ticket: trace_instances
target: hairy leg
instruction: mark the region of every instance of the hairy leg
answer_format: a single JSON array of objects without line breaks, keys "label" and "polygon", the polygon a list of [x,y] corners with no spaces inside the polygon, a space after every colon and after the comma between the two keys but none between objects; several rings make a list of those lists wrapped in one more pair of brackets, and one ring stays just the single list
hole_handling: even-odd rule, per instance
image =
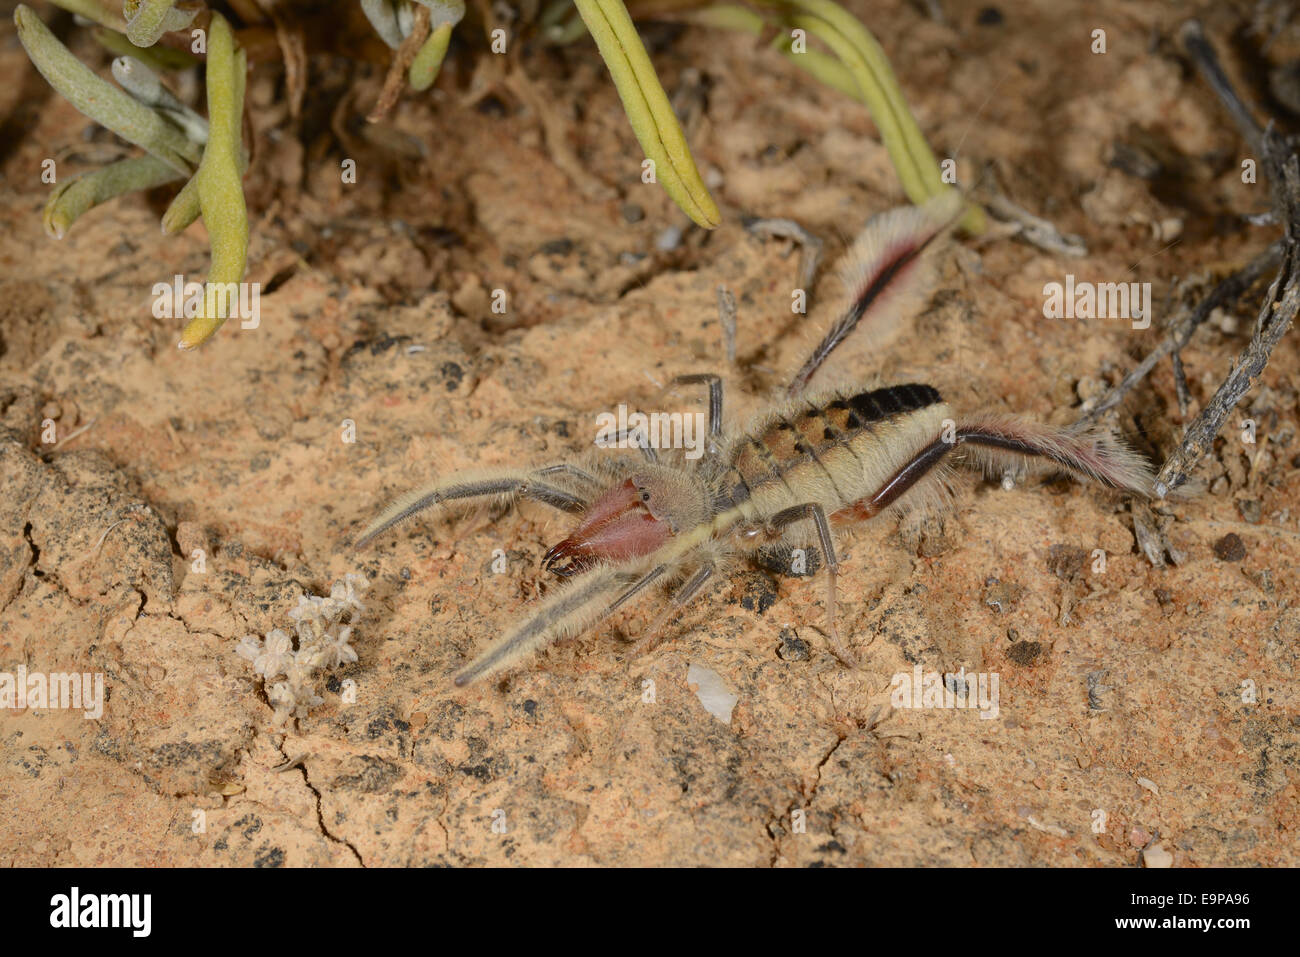
[{"label": "hairy leg", "polygon": [[604,440],[605,447],[620,448],[628,439],[632,439],[646,461],[652,464],[657,464],[658,460],[657,454],[643,430],[637,429],[621,429],[611,437]]},{"label": "hairy leg", "polygon": [[716,566],[710,563],[701,566],[678,590],[671,598],[669,606],[651,624],[638,642],[630,649],[629,658],[633,660],[645,654],[658,644],[667,625],[697,596],[716,571]]},{"label": "hairy leg", "polygon": [[353,547],[362,548],[383,532],[438,504],[488,497],[497,497],[511,500],[521,497],[534,499],[566,512],[580,512],[588,503],[588,498],[541,479],[541,471],[500,468],[452,474],[401,496],[389,505],[364,528]]},{"label": "hairy leg", "polygon": [[834,517],[857,520],[871,519],[896,502],[934,469],[956,445],[937,438],[901,467],[872,495],[859,501],[836,513]]},{"label": "hairy leg", "polygon": [[593,491],[603,491],[604,482],[586,470],[569,463],[558,463],[553,465],[545,466],[534,470],[534,474],[539,476],[564,475],[584,484]]},{"label": "hairy leg", "polygon": [[711,451],[716,452],[721,434],[723,415],[723,385],[720,376],[710,373],[679,375],[672,380],[672,385],[686,385],[707,384],[709,400],[709,421],[708,430]]},{"label": "hairy leg", "polygon": [[905,464],[873,495],[850,506],[835,516],[861,520],[873,517],[897,501],[923,478],[958,445],[967,447],[975,463],[990,471],[1025,464],[1026,460],[1039,459],[1082,477],[1093,479],[1111,487],[1150,495],[1152,479],[1149,467],[1134,453],[1109,434],[1101,431],[1074,432],[1006,415],[988,415],[968,418],[958,424],[952,443],[937,438]]},{"label": "hairy leg", "polygon": [[1030,459],[1041,459],[1076,475],[1093,479],[1111,487],[1135,492],[1148,496],[1152,494],[1153,476],[1147,463],[1115,437],[1105,431],[1093,429],[1080,431],[1045,425],[1015,416],[995,414],[964,417],[957,425],[957,441],[970,448],[970,454],[976,463],[989,471],[1025,465]]},{"label": "hairy leg", "polygon": [[828,635],[833,652],[840,661],[850,668],[856,667],[856,661],[839,636],[836,618],[836,587],[838,564],[834,543],[827,518],[821,506],[815,503],[806,503],[780,511],[771,520],[772,527],[779,531],[800,521],[811,520],[816,528],[820,546],[825,557],[827,576],[827,600]]},{"label": "hairy leg", "polygon": [[611,614],[652,584],[662,576],[667,569],[667,565],[658,565],[639,579],[629,587],[611,603],[606,612],[607,614]]},{"label": "hairy leg", "polygon": [[934,198],[922,206],[910,206],[888,211],[872,219],[844,255],[839,264],[840,277],[847,293],[843,311],[831,326],[825,330],[820,342],[795,374],[787,390],[792,397],[805,389],[823,364],[851,337],[859,341],[855,354],[883,347],[897,331],[900,317],[913,315],[916,302],[929,287],[934,257],[925,255],[961,214],[962,202],[954,191]]},{"label": "hairy leg", "polygon": [[462,686],[513,667],[542,648],[562,638],[576,636],[588,630],[612,614],[633,598],[640,595],[665,572],[665,566],[658,566],[639,576],[607,567],[594,570],[556,589],[532,607],[531,613],[476,657],[455,676],[454,684]]}]

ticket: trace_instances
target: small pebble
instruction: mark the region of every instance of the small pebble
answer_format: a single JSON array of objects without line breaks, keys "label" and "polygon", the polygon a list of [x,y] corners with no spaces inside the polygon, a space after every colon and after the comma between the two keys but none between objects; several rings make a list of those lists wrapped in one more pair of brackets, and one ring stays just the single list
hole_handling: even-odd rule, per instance
[{"label": "small pebble", "polygon": [[675,226],[670,226],[661,231],[656,238],[655,243],[656,249],[661,252],[668,252],[674,250],[680,245],[682,237],[682,228]]},{"label": "small pebble", "polygon": [[1168,217],[1162,220],[1157,224],[1158,240],[1168,242],[1180,236],[1184,227],[1184,220],[1180,217]]},{"label": "small pebble", "polygon": [[1084,548],[1063,544],[1054,544],[1049,547],[1047,561],[1047,568],[1061,580],[1068,581],[1082,578],[1088,565],[1089,554]]},{"label": "small pebble", "polygon": [[1173,865],[1173,855],[1165,850],[1161,844],[1157,843],[1146,848],[1143,852],[1143,863],[1146,868],[1168,868]]},{"label": "small pebble", "polygon": [[560,238],[544,242],[540,248],[541,253],[548,255],[564,256],[569,254],[574,249],[574,241],[568,238]]},{"label": "small pebble", "polygon": [[697,696],[705,710],[724,723],[730,724],[732,712],[739,698],[731,692],[717,673],[700,665],[691,664],[688,668],[686,683]]},{"label": "small pebble", "polygon": [[1085,404],[1102,396],[1106,391],[1105,383],[1096,378],[1085,377],[1078,380],[1075,386],[1075,392],[1078,398]]},{"label": "small pebble", "polygon": [[1109,165],[1129,175],[1142,179],[1154,179],[1161,171],[1161,164],[1148,150],[1139,145],[1123,142],[1115,142]]},{"label": "small pebble", "polygon": [[783,628],[780,634],[780,644],[777,650],[778,656],[784,661],[805,661],[810,659],[810,652],[807,643],[798,637],[794,630],[789,628]]},{"label": "small pebble", "polygon": [[1236,317],[1221,307],[1217,307],[1210,312],[1209,323],[1217,328],[1224,333],[1230,335],[1235,334],[1238,327],[1238,323]]},{"label": "small pebble", "polygon": [[1234,533],[1229,533],[1214,543],[1213,548],[1214,554],[1219,560],[1227,562],[1235,562],[1240,561],[1246,557],[1247,551],[1240,537]]}]

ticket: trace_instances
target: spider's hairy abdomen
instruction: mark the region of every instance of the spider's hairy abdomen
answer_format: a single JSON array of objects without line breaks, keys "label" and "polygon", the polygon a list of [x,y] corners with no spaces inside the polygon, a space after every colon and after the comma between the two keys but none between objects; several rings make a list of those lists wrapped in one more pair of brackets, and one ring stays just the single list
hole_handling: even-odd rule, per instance
[{"label": "spider's hairy abdomen", "polygon": [[819,390],[774,407],[758,415],[748,430],[731,445],[719,491],[720,507],[744,522],[759,523],[784,509],[814,501],[831,515],[873,494],[923,448],[935,440],[951,412],[937,391],[928,385],[910,384],[863,391],[847,388]]}]

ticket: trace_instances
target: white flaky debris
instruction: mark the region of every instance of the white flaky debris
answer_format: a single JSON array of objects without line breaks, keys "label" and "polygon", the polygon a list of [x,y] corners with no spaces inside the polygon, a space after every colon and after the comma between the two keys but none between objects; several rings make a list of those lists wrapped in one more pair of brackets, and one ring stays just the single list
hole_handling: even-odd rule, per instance
[{"label": "white flaky debris", "polygon": [[724,723],[730,724],[732,713],[739,697],[731,692],[717,673],[700,665],[691,664],[688,668],[687,683],[695,693],[705,710]]}]

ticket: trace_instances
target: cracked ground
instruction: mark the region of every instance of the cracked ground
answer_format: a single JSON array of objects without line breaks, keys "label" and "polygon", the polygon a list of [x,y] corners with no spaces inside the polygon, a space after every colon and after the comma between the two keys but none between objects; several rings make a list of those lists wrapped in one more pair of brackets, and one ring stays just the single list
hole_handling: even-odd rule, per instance
[{"label": "cracked ground", "polygon": [[[599,412],[661,404],[658,384],[684,372],[723,371],[741,412],[803,341],[789,311],[798,251],[742,228],[747,216],[791,218],[824,240],[830,261],[870,214],[904,201],[867,112],[743,37],[646,25],[644,35],[726,219],[711,235],[690,227],[657,187],[642,185],[635,141],[589,44],[510,60],[541,98],[454,50],[435,94],[406,97],[379,128],[330,121],[351,83],[358,116],[378,93],[379,72],[317,63],[300,131],[289,133],[276,68],[255,69],[248,90],[258,154],[246,182],[253,222],[249,278],[264,284],[259,329],[227,328],[195,355],[176,352],[177,325],[151,317],[153,283],[206,272],[208,251],[200,225],[167,242],[157,234],[166,191],[92,210],[57,244],[41,232],[42,158],[79,170],[116,144],[47,90],[4,25],[0,27],[0,117],[11,135],[0,148],[0,669],[102,672],[109,695],[101,719],[45,708],[0,714],[0,863],[8,865],[1137,865],[1166,851],[1174,866],[1298,864],[1300,716],[1297,706],[1297,341],[1292,334],[1200,469],[1203,494],[1150,509],[1072,482],[1035,480],[1015,489],[964,477],[947,521],[916,529],[886,518],[841,541],[840,624],[860,663],[850,672],[826,647],[822,580],[751,568],[712,586],[653,653],[632,661],[626,649],[658,612],[648,602],[496,683],[454,690],[449,677],[552,582],[538,564],[568,525],[537,504],[416,521],[354,555],[346,544],[388,498],[453,468],[553,460],[588,448]],[[1239,178],[1241,143],[1171,39],[1184,15],[1158,3],[1002,3],[996,18],[967,7],[942,24],[898,0],[855,8],[878,34],[938,155],[958,154],[961,180],[992,186],[1087,243],[1087,257],[1070,260],[1006,236],[961,240],[943,265],[937,291],[879,365],[890,378],[933,382],[957,408],[992,407],[1066,423],[1159,341],[1121,321],[1044,320],[1041,287],[1066,276],[1152,281],[1159,323],[1267,245],[1275,231],[1242,222],[1267,201]],[[323,704],[281,734],[238,640],[282,626],[301,592],[319,594],[352,570],[372,580],[353,642],[361,657],[322,683]],[[1260,290],[1200,330],[1183,354],[1192,405],[1180,411],[1170,365],[1162,364],[1110,422],[1158,462],[1231,367],[1259,303]],[[999,673],[999,714],[891,708],[890,678],[914,668]],[[1260,83],[1221,40],[1250,22],[1250,5],[1216,4],[1200,12],[1240,84]],[[602,188],[577,188],[555,159],[537,104],[549,102],[570,146]],[[738,699],[727,722],[706,710],[685,677],[690,663],[713,670]],[[726,364],[715,306],[720,283],[738,298],[737,364]],[[1300,34],[1290,27],[1269,48],[1271,63],[1300,55]],[[825,267],[813,288],[813,318],[835,302]],[[1106,26],[1110,50],[1093,57],[1082,39]],[[357,159],[357,185],[338,182],[343,157]],[[1254,419],[1257,443],[1243,445],[1236,424]]]}]

